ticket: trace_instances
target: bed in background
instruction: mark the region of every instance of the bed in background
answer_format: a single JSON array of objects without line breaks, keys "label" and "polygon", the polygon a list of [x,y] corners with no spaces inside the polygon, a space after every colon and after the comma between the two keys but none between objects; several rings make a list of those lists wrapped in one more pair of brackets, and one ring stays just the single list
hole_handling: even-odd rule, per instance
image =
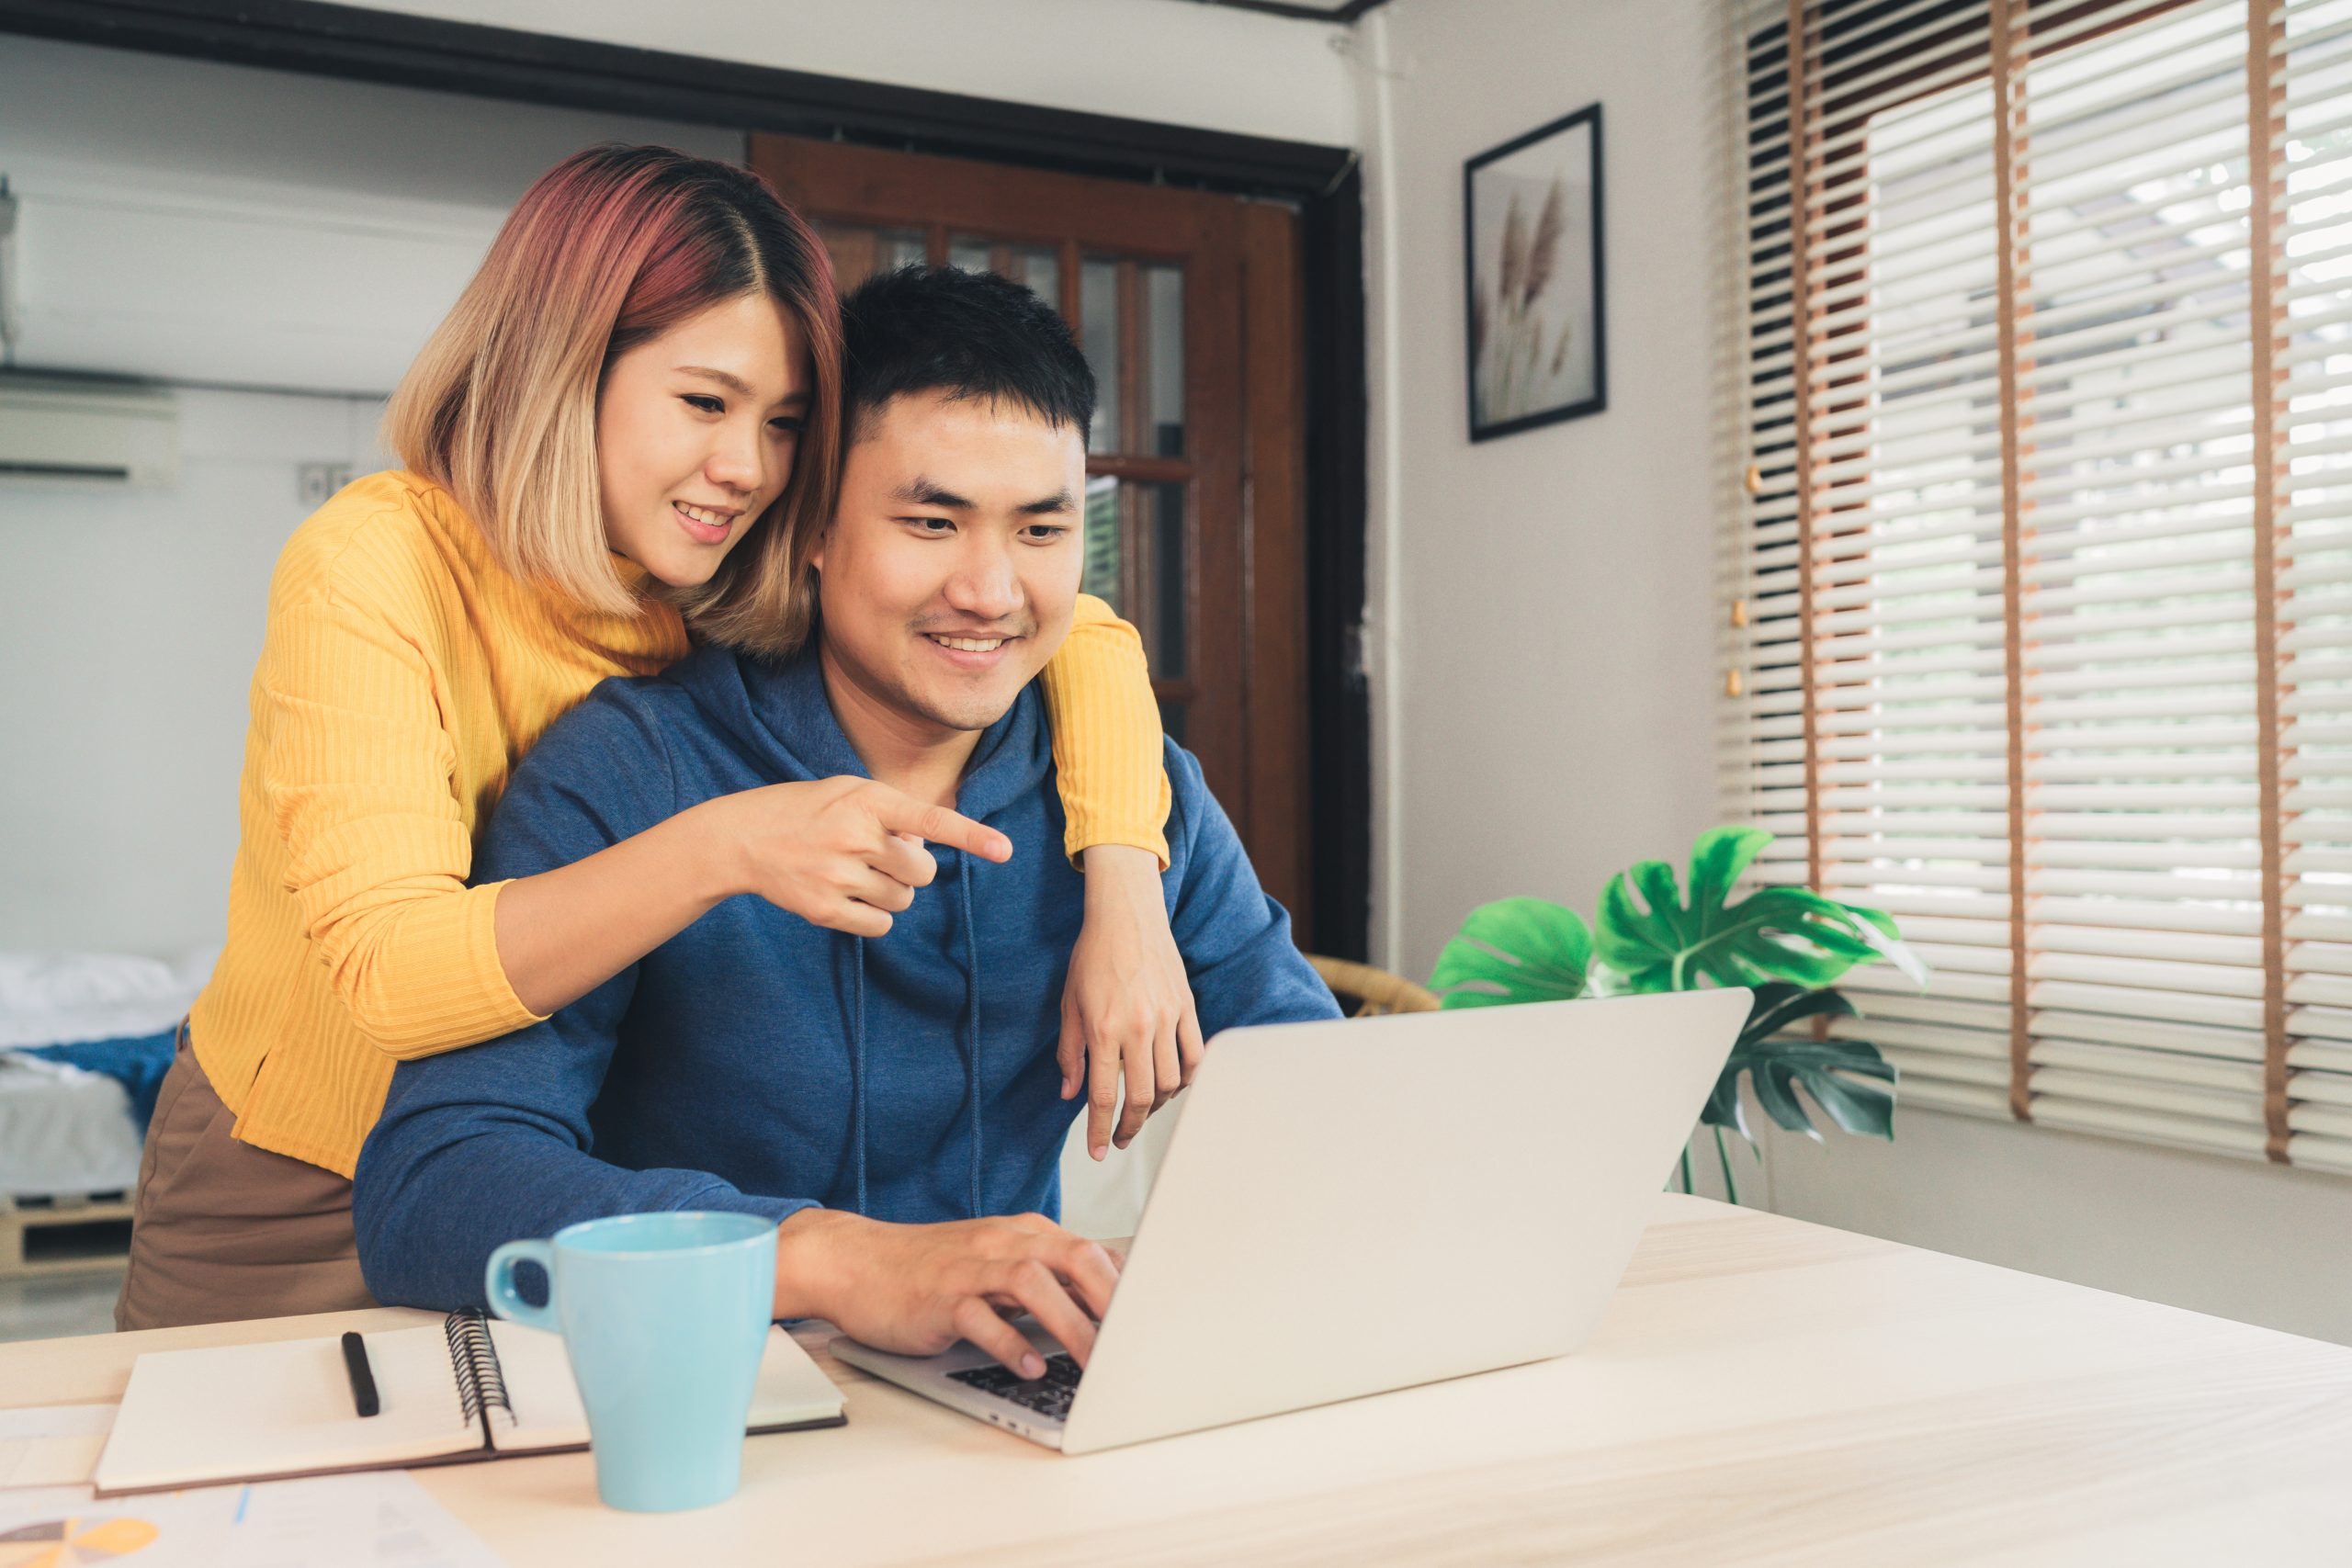
[{"label": "bed in background", "polygon": [[119,954],[0,953],[0,1277],[110,1266],[123,1257],[143,1136],[159,1082],[170,1064],[177,1024],[209,972],[214,952],[203,952],[175,963]]}]

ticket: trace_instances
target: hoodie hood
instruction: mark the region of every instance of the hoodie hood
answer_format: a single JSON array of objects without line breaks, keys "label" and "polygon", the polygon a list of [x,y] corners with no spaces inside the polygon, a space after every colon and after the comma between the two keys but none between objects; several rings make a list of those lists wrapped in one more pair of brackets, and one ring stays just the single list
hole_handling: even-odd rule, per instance
[{"label": "hoodie hood", "polygon": [[[669,669],[664,678],[686,691],[707,721],[762,773],[780,782],[843,776],[872,777],[832,714],[814,639],[801,654],[786,661],[768,661],[708,644]],[[980,821],[1044,785],[1052,766],[1050,738],[1035,682],[1022,691],[1006,713],[982,732],[959,786],[956,809]]]}]

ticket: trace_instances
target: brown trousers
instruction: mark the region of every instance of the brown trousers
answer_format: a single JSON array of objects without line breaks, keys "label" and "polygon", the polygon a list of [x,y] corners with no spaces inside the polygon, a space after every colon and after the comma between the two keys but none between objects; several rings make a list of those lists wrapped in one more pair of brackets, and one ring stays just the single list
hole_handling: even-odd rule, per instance
[{"label": "brown trousers", "polygon": [[193,1055],[184,1024],[173,1065],[161,1085],[143,1150],[128,1273],[114,1314],[119,1331],[372,1307],[357,1258],[351,1211],[351,1182],[333,1171],[236,1141],[230,1134],[236,1116],[220,1100]]}]

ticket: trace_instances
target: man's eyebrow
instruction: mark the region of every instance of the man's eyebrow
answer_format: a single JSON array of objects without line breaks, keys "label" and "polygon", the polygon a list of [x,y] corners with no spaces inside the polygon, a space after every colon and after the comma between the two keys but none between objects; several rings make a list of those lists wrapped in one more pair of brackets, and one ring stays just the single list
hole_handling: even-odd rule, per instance
[{"label": "man's eyebrow", "polygon": [[938,507],[954,510],[975,510],[976,503],[965,497],[948,490],[927,477],[919,476],[893,491],[893,499],[904,504]]},{"label": "man's eyebrow", "polygon": [[[730,372],[707,367],[683,365],[673,367],[678,373],[700,377],[715,382],[741,397],[748,399],[757,396],[749,383]],[[809,394],[806,389],[797,389],[779,400],[779,406],[805,406],[809,400]]]},{"label": "man's eyebrow", "polygon": [[1018,509],[1021,515],[1044,515],[1071,513],[1076,510],[1075,502],[1069,490],[1065,488],[1049,496],[1026,503]]}]

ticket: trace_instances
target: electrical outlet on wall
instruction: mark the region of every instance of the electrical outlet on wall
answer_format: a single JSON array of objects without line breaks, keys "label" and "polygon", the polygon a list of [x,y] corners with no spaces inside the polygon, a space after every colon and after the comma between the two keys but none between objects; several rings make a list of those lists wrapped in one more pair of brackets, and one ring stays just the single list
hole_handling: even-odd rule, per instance
[{"label": "electrical outlet on wall", "polygon": [[298,466],[298,498],[305,507],[315,508],[322,504],[351,481],[354,476],[350,465],[340,463],[309,463]]}]

